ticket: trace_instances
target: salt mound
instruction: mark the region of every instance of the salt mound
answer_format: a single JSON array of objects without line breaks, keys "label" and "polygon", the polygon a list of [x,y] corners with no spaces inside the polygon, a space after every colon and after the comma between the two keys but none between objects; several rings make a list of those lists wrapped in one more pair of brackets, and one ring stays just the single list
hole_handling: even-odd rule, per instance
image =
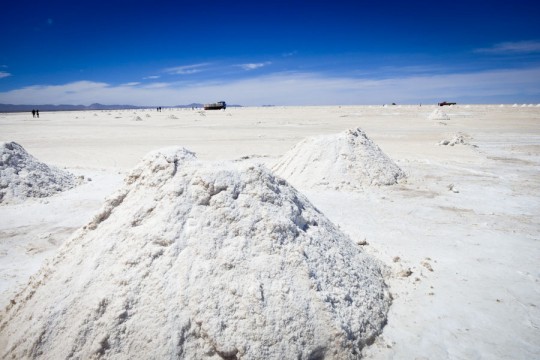
[{"label": "salt mound", "polygon": [[172,114],[167,117],[170,119],[178,119],[178,117],[173,114]]},{"label": "salt mound", "polygon": [[47,165],[39,161],[31,155],[20,145],[14,142],[0,142],[0,203],[5,202],[16,202],[31,197],[35,197],[39,198],[51,196],[57,193],[72,188],[77,184],[74,175],[56,168]]},{"label": "salt mound", "polygon": [[385,323],[390,300],[379,266],[293,188],[261,166],[241,166],[230,163],[209,164],[198,161],[190,151],[176,148],[149,154],[127,178],[124,188],[108,200],[95,219],[61,247],[56,255],[8,306],[0,324],[0,355],[6,358],[130,358],[243,359],[347,359],[358,358],[362,347],[372,342]]},{"label": "salt mound", "polygon": [[450,120],[450,117],[443,111],[439,109],[434,110],[428,117],[431,120]]},{"label": "salt mound", "polygon": [[143,121],[143,119],[139,116],[134,117],[132,120],[135,121]]},{"label": "salt mound", "polygon": [[335,189],[360,189],[365,185],[390,185],[395,184],[406,175],[361,129],[359,128],[336,134],[306,138],[285,154],[273,168],[276,173],[298,187],[325,187]]},{"label": "salt mound", "polygon": [[438,143],[438,145],[450,146],[461,145],[469,145],[468,141],[465,139],[469,136],[459,133],[453,135],[453,137],[449,140],[443,140]]}]

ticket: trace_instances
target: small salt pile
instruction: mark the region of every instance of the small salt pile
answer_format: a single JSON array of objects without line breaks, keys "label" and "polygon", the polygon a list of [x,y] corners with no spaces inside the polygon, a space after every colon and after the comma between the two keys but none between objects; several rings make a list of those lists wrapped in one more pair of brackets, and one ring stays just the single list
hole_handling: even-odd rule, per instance
[{"label": "small salt pile", "polygon": [[14,142],[0,142],[0,203],[13,202],[21,201],[27,198],[38,198],[47,197],[74,187],[76,184],[75,176],[67,172],[45,164],[39,161],[31,155],[20,145]]},{"label": "small salt pile", "polygon": [[358,128],[337,134],[312,137],[304,139],[282,157],[272,168],[275,172],[297,187],[321,187],[340,190],[349,190],[360,189],[367,185],[393,185],[406,176],[404,172],[369,138],[363,130]]},{"label": "small salt pile", "polygon": [[431,120],[450,120],[450,117],[443,111],[439,109],[436,109],[427,117]]},{"label": "small salt pile", "polygon": [[438,143],[438,145],[449,146],[454,146],[459,144],[464,145],[468,145],[468,141],[467,143],[463,134],[457,133],[458,134],[454,134],[452,138],[449,140],[443,140]]}]

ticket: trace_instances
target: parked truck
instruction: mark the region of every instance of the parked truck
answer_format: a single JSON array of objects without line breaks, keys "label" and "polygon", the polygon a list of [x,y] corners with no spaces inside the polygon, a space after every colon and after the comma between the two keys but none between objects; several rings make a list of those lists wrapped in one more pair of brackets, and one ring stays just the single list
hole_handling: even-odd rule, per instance
[{"label": "parked truck", "polygon": [[445,106],[456,105],[456,103],[454,102],[447,102],[446,101],[438,103],[438,106]]},{"label": "parked truck", "polygon": [[204,104],[204,109],[207,110],[217,110],[226,109],[226,105],[225,101],[219,101],[219,102],[207,104]]}]

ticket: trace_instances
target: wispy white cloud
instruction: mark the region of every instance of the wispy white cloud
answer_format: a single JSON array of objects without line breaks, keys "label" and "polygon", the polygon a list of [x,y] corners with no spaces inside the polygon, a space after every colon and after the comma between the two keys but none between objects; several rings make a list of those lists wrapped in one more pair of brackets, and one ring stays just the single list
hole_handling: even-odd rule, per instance
[{"label": "wispy white cloud", "polygon": [[282,57],[290,57],[296,55],[298,53],[295,49],[295,51],[293,51],[285,53],[282,54]]},{"label": "wispy white cloud", "polygon": [[164,70],[166,73],[182,75],[191,74],[197,73],[203,71],[205,67],[209,65],[209,63],[197,63],[199,64],[195,64],[180,66],[168,68]]},{"label": "wispy white cloud", "polygon": [[5,78],[11,76],[13,75],[9,73],[4,71],[0,71],[0,80],[1,78]]},{"label": "wispy white cloud", "polygon": [[140,82],[130,82],[122,84],[119,86],[135,86],[141,84]]},{"label": "wispy white cloud", "polygon": [[479,53],[498,54],[523,54],[540,53],[540,41],[519,41],[517,42],[504,42],[496,44],[493,47],[476,49],[475,52]]},{"label": "wispy white cloud", "polygon": [[143,86],[143,88],[148,89],[152,89],[165,88],[170,86],[170,83],[162,82],[156,82],[154,83],[150,83]]},{"label": "wispy white cloud", "polygon": [[150,76],[143,77],[143,79],[147,80],[145,79],[157,79],[161,77],[158,75],[154,75]]},{"label": "wispy white cloud", "polygon": [[252,70],[253,70],[264,67],[271,64],[271,62],[267,61],[268,62],[258,63],[249,63],[241,64],[235,65],[247,71]]},{"label": "wispy white cloud", "polygon": [[200,82],[196,84],[189,84],[177,82],[167,83],[155,83],[142,86],[114,86],[104,83],[82,81],[61,85],[48,85],[32,86],[0,93],[0,103],[29,104],[51,103],[56,104],[89,104],[97,102],[107,104],[164,105],[187,104],[193,102],[206,102],[223,99],[230,103],[246,105],[274,104],[279,105],[311,105],[366,104],[435,102],[445,100],[461,102],[461,99],[473,99],[477,102],[503,102],[505,98],[512,102],[519,98],[538,98],[540,94],[540,67],[524,69],[512,69],[450,74],[430,75],[420,74],[402,77],[395,76],[381,79],[333,77],[312,73],[278,73],[225,82]]},{"label": "wispy white cloud", "polygon": [[363,74],[371,74],[375,72],[382,75],[387,74],[401,74],[405,76],[408,76],[416,74],[432,74],[443,73],[448,70],[448,66],[438,65],[410,65],[406,66],[382,66],[376,69],[376,71],[370,70],[363,70]]}]

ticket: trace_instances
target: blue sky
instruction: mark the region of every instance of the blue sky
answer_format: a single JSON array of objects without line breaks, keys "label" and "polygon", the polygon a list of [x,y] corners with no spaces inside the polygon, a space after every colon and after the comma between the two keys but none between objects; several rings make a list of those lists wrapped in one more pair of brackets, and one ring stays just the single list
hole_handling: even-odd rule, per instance
[{"label": "blue sky", "polygon": [[540,103],[540,5],[535,1],[384,1],[242,1],[185,0],[173,1],[44,1],[8,0],[0,9],[0,103],[31,104],[125,104],[162,106],[224,100],[231,104],[254,105],[272,104],[279,105],[418,103],[432,103],[445,100],[463,103]]}]

